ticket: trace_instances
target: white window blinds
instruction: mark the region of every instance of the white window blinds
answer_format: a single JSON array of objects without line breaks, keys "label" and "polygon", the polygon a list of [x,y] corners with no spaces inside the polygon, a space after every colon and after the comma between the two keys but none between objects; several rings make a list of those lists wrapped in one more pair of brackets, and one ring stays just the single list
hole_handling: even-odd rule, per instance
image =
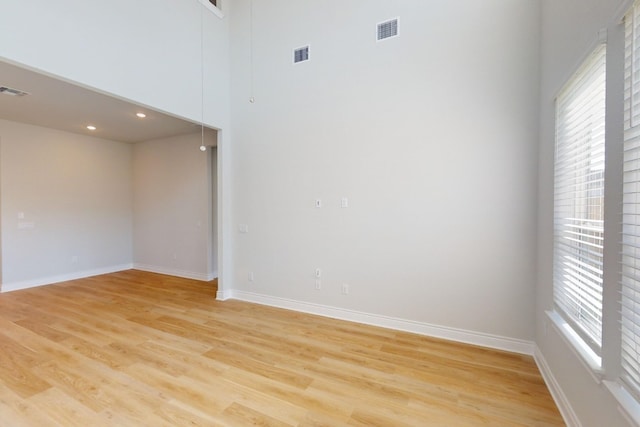
[{"label": "white window blinds", "polygon": [[640,397],[640,5],[636,2],[625,18],[625,103],[624,128],[623,203],[622,245],[621,322],[622,335],[621,344],[621,358],[622,380]]},{"label": "white window blinds", "polygon": [[582,339],[596,354],[600,355],[602,346],[603,225],[605,134],[606,54],[606,45],[600,44],[561,91],[556,100],[556,139],[554,185],[554,301],[556,309]]}]

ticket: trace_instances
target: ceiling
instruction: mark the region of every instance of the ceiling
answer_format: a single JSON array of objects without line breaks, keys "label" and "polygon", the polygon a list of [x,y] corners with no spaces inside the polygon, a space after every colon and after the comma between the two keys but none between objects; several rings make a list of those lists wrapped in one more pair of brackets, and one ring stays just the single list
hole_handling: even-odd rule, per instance
[{"label": "ceiling", "polygon": [[[27,96],[12,96],[0,93],[0,119],[35,125],[122,142],[131,143],[185,134],[200,131],[200,125],[146,108],[139,107],[131,103],[0,61],[0,85],[27,92]],[[139,111],[147,115],[143,120],[135,116]],[[93,131],[87,130],[86,125],[94,125],[97,129]]]}]

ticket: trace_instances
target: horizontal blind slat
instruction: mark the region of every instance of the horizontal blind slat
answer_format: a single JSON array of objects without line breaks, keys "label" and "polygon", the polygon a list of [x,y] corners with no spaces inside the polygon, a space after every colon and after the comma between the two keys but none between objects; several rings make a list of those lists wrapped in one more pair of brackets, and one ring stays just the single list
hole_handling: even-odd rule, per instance
[{"label": "horizontal blind slat", "polygon": [[621,324],[621,377],[623,382],[636,398],[640,400],[640,8],[637,0],[625,17],[624,131],[623,154],[623,212],[621,241],[622,245],[621,256],[621,298],[620,302]]},{"label": "horizontal blind slat", "polygon": [[600,353],[602,329],[602,282],[604,229],[603,222],[605,138],[606,49],[603,45],[598,47],[562,90],[556,100],[556,141],[554,179],[554,301],[560,312],[575,326],[577,331],[596,352]]}]

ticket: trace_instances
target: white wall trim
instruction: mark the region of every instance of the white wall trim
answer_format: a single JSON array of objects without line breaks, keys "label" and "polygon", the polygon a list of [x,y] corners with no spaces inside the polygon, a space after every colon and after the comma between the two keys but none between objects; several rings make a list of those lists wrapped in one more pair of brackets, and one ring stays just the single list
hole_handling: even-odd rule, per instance
[{"label": "white wall trim", "polygon": [[602,361],[600,356],[596,355],[563,318],[556,311],[550,310],[545,313],[559,335],[575,356],[578,359],[594,381],[595,383],[600,384],[604,373],[602,366]]},{"label": "white wall trim", "polygon": [[633,4],[634,0],[625,0],[620,4],[619,8],[614,16],[615,16],[615,20],[613,22],[619,23],[623,23],[626,15],[629,11]]},{"label": "white wall trim", "polygon": [[218,289],[216,296],[216,300],[221,301],[225,301],[233,298],[232,296],[233,292],[231,291],[227,291]]},{"label": "white wall trim", "polygon": [[133,264],[123,264],[114,266],[97,269],[87,270],[61,275],[40,278],[36,279],[11,283],[2,283],[0,291],[2,293],[25,289],[63,282],[73,280],[81,279],[93,276],[118,272],[131,269]]},{"label": "white wall trim", "polygon": [[218,292],[218,300],[235,299],[250,302],[338,319],[398,330],[475,345],[528,355],[533,355],[535,346],[533,342],[471,331],[435,325],[403,319],[350,310],[306,302],[242,291],[232,290],[228,292]]},{"label": "white wall trim", "polygon": [[174,269],[158,266],[149,265],[145,264],[134,263],[132,268],[143,271],[167,275],[189,279],[204,281],[209,281],[214,279],[217,275],[212,275],[217,272],[207,274]]},{"label": "white wall trim", "polygon": [[220,8],[212,5],[208,0],[199,0],[199,2],[220,19],[224,18],[224,14]]},{"label": "white wall trim", "polygon": [[568,427],[581,427],[582,425],[569,400],[563,391],[551,370],[547,362],[539,348],[535,345],[534,354],[534,358],[545,382],[564,420]]},{"label": "white wall trim", "polygon": [[630,426],[640,426],[640,404],[618,381],[603,381],[607,389],[609,390],[619,403],[618,409]]},{"label": "white wall trim", "polygon": [[553,99],[556,100],[559,95],[565,88],[569,82],[574,77],[581,67],[594,52],[599,45],[606,44],[607,38],[607,32],[606,28],[602,28],[597,32],[592,40],[587,47],[587,49],[578,59],[575,65],[569,69],[570,71],[564,78],[560,80],[562,82],[561,86],[554,91]]}]

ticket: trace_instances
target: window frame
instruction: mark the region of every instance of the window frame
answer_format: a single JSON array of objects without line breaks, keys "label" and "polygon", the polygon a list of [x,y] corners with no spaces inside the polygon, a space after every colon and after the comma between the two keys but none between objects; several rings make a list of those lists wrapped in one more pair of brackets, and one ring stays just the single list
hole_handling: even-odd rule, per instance
[{"label": "window frame", "polygon": [[623,189],[622,217],[620,235],[621,252],[620,259],[621,269],[620,276],[619,320],[620,324],[619,363],[618,385],[625,391],[614,393],[617,397],[623,396],[623,406],[627,408],[631,407],[628,402],[632,399],[637,403],[631,412],[636,420],[640,417],[640,278],[636,273],[640,274],[640,217],[640,177],[640,1],[635,1],[624,16],[625,33],[624,100],[624,128],[622,173],[623,171]]}]

